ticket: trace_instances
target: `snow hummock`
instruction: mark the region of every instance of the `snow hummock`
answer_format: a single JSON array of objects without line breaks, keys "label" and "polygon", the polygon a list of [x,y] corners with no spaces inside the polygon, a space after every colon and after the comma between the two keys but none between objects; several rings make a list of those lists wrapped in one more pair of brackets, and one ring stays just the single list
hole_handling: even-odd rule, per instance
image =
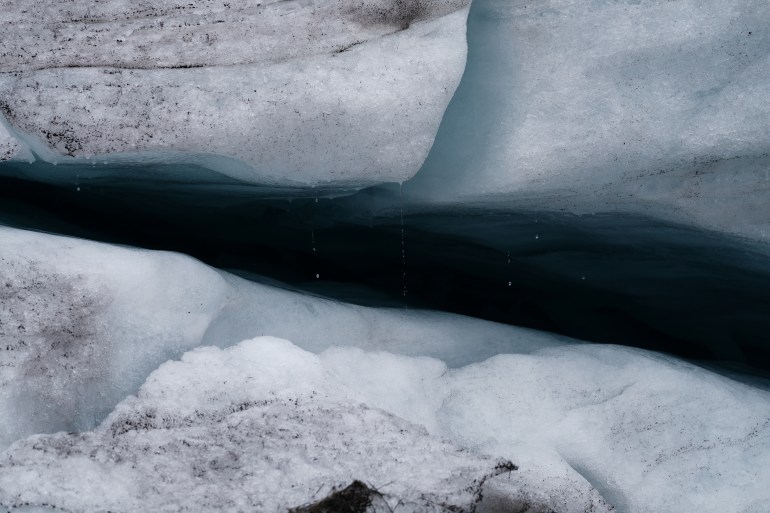
[{"label": "snow hummock", "polygon": [[762,0],[642,1],[548,1],[474,0],[468,24],[469,55],[466,73],[444,119],[433,150],[411,191],[431,201],[583,213],[614,211],[646,215],[758,239],[770,236],[770,174],[770,105],[766,89],[770,79],[770,4]]},{"label": "snow hummock", "polygon": [[[467,0],[353,1],[254,1],[213,4],[204,0],[131,3],[113,0],[94,5],[48,1],[27,5],[9,1],[0,2],[0,113],[38,157],[53,162],[198,163],[234,179],[270,185],[293,186],[323,185],[354,186],[406,180],[416,173],[428,152],[445,109],[459,81],[465,63]],[[11,151],[16,142],[0,137],[0,155]]]},{"label": "snow hummock", "polygon": [[[0,505],[43,504],[76,511],[237,510],[256,508],[263,512],[304,504],[358,478],[423,512],[430,503],[456,504],[463,510],[475,501],[482,481],[491,504],[502,502],[501,511],[609,512],[658,513],[662,511],[762,513],[770,501],[766,484],[770,478],[770,394],[661,354],[618,346],[575,345],[546,349],[527,355],[509,354],[451,370],[441,360],[335,346],[316,356],[278,338],[260,337],[224,350],[213,347],[199,348],[163,365],[151,374],[136,396],[126,398],[94,431],[32,436],[14,443],[0,458]],[[510,472],[484,453],[511,459],[520,469]]]},{"label": "snow hummock", "polygon": [[[151,375],[135,397],[129,397],[94,431],[78,434],[37,435],[19,442],[0,457],[0,502],[5,508],[32,504],[78,512],[117,511],[281,511],[317,500],[331,491],[358,479],[381,491],[390,506],[399,512],[474,512],[484,496],[500,501],[507,498],[501,491],[508,490],[506,512],[521,504],[513,481],[504,477],[516,470],[512,463],[470,453],[429,435],[425,429],[355,401],[322,364],[318,357],[282,340],[264,336],[224,351],[210,346],[186,353],[180,362],[167,362]],[[502,474],[491,493],[482,490],[487,480]]]},{"label": "snow hummock", "polygon": [[[258,486],[288,483],[282,469],[295,469],[314,483],[345,486],[365,473],[382,486],[379,471],[423,472],[418,464],[402,470],[384,464],[326,455],[328,465],[301,464],[306,443],[288,435],[307,422],[310,447],[331,432],[361,433],[360,453],[378,453],[401,428],[428,456],[410,456],[445,463],[431,451],[460,454],[407,422],[423,426],[429,434],[478,453],[511,459],[520,469],[494,494],[556,512],[617,511],[621,513],[702,512],[764,513],[770,497],[770,393],[664,355],[620,346],[583,344],[553,335],[448,314],[358,307],[241,280],[181,255],[132,249],[0,227],[0,443],[4,447],[0,505],[58,504],[79,510],[151,511],[169,497],[217,498],[220,488],[248,502],[250,495],[227,487],[258,467],[272,476]],[[265,426],[275,426],[274,451],[286,444],[290,462],[277,456],[247,458],[239,444],[255,443]],[[272,334],[297,343],[260,338],[226,350],[213,347],[193,350],[177,362],[163,363],[204,344],[227,348],[241,341]],[[205,469],[209,488],[189,489],[196,470]],[[300,505],[312,499],[304,491],[296,497],[286,490],[287,505]],[[412,502],[413,491],[398,487],[384,490]],[[402,483],[430,481],[426,475]],[[138,497],[148,500],[147,507],[136,506]],[[433,481],[427,488],[447,491]]]},{"label": "snow hummock", "polygon": [[135,392],[150,372],[163,362],[201,345],[229,346],[261,334],[288,338],[301,347],[318,352],[334,345],[349,345],[408,354],[440,357],[455,367],[503,352],[528,352],[544,347],[575,343],[569,339],[450,314],[358,307],[242,280],[179,254],[138,250],[0,227],[0,419],[0,448],[29,434],[62,430],[77,431],[93,428],[125,395]]}]

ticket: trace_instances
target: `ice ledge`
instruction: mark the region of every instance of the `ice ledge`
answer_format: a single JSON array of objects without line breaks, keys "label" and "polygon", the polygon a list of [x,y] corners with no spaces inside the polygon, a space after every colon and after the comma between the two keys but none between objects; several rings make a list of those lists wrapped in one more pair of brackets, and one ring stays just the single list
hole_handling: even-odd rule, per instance
[{"label": "ice ledge", "polygon": [[[35,11],[5,2],[0,24],[7,35],[0,50],[0,113],[44,161],[58,162],[89,158],[107,159],[117,155],[125,161],[138,154],[162,155],[168,152],[222,156],[243,164],[233,171],[232,166],[215,167],[218,172],[240,180],[271,185],[369,184],[407,180],[418,170],[432,145],[441,117],[459,81],[465,62],[465,0],[354,3],[341,0],[317,6],[300,2],[284,2],[238,7],[237,14],[195,4],[136,7],[137,13],[125,13],[117,2],[110,2],[97,13],[51,3],[37,7]],[[22,143],[0,133],[0,152],[8,160],[29,160],[16,147]],[[51,21],[37,29],[15,21],[32,14]],[[123,34],[102,43],[103,31]],[[201,39],[207,35],[218,40],[210,45]],[[39,42],[31,47],[25,42],[30,37]],[[171,8],[185,14],[169,14]]]}]

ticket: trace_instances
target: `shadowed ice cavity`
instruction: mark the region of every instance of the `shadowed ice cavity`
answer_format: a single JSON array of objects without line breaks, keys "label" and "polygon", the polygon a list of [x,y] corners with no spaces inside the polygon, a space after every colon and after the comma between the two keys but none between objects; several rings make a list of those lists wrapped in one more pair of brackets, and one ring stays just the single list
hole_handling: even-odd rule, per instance
[{"label": "shadowed ice cavity", "polygon": [[61,188],[17,179],[0,179],[0,223],[114,243],[181,252],[256,280],[365,305],[437,309],[564,334],[585,340],[632,345],[675,353],[684,357],[770,369],[770,278],[766,248],[755,243],[638,216],[605,214],[578,216],[565,213],[444,208],[417,208],[411,203],[409,186],[368,189],[347,197],[333,199],[323,195],[306,198],[262,198],[249,186],[164,183],[161,187],[142,182],[89,179]]},{"label": "shadowed ice cavity", "polygon": [[[582,195],[582,204],[566,204],[562,192],[538,190],[531,197],[491,194],[482,201],[459,199],[458,193],[497,172],[510,179],[509,136],[518,134],[530,104],[515,82],[533,78],[525,60],[540,53],[519,54],[511,34],[512,6],[521,10],[523,4],[479,0],[473,4],[468,22],[469,55],[465,74],[444,118],[434,146],[421,172],[402,186],[386,185],[355,192],[343,189],[258,187],[207,172],[205,165],[167,164],[0,164],[0,223],[148,248],[178,251],[255,279],[362,304],[433,308],[560,333],[587,340],[634,345],[675,353],[687,357],[770,369],[770,275],[767,246],[660,220],[689,210],[659,208],[643,194],[629,204],[641,206],[646,215],[601,213],[624,210],[606,198],[629,198],[628,191]],[[760,226],[767,215],[766,203],[736,202],[747,179],[759,176],[764,158],[756,152],[754,158],[711,162],[710,171],[741,171],[724,188],[729,197],[704,195],[712,220],[722,215],[736,226]],[[722,174],[696,173],[701,184]],[[540,34],[545,26],[535,16],[531,29]],[[658,188],[666,190],[673,182],[663,181]],[[505,42],[505,59],[500,55],[501,40]]]}]

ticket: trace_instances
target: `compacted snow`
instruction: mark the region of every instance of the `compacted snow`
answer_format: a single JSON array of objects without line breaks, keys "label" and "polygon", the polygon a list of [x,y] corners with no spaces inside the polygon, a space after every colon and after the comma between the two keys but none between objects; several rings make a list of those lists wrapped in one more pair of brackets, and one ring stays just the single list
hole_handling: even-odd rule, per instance
[{"label": "compacted snow", "polygon": [[770,80],[770,4],[763,0],[620,0],[550,0],[535,2],[512,0],[474,0],[468,24],[469,58],[463,80],[447,112],[432,153],[412,190],[425,201],[543,209],[581,213],[616,211],[642,214],[758,239],[770,236],[770,143],[770,104],[767,91]]},{"label": "compacted snow", "polygon": [[[0,458],[0,505],[7,507],[48,506],[73,511],[220,510],[289,508],[316,501],[356,480],[367,480],[387,498],[421,511],[437,501],[471,510],[485,481],[488,511],[632,512],[765,512],[770,496],[770,394],[664,355],[617,346],[583,344],[550,335],[451,315],[355,307],[240,280],[179,255],[130,249],[2,228],[0,406],[4,452]],[[210,347],[189,351],[180,362],[162,363],[198,346],[213,344],[231,349]],[[238,342],[271,333],[294,340],[298,345],[268,337]],[[520,467],[497,463],[500,456]]]},{"label": "compacted snow", "polygon": [[[516,467],[509,462],[476,455],[428,435],[425,429],[356,401],[354,396],[337,382],[317,357],[281,340],[263,337],[224,351],[209,346],[186,354],[180,362],[167,362],[151,375],[136,397],[126,398],[94,432],[34,436],[16,444],[0,458],[0,503],[7,507],[33,504],[71,511],[279,511],[306,504],[358,479],[381,491],[391,508],[399,512],[473,512],[485,495],[500,502],[508,490],[508,511],[519,509],[515,481],[506,478]],[[500,474],[494,485],[486,481]]]},{"label": "compacted snow", "polygon": [[[100,162],[182,162],[199,164],[235,179],[263,184],[353,186],[406,180],[415,174],[428,153],[444,111],[460,79],[465,61],[467,0],[266,1],[222,2],[169,0],[126,4],[117,0],[93,4],[51,1],[33,3],[0,1],[0,113],[39,157],[56,163],[90,159]],[[0,133],[0,159],[29,160],[29,155],[14,150],[20,144]]]}]

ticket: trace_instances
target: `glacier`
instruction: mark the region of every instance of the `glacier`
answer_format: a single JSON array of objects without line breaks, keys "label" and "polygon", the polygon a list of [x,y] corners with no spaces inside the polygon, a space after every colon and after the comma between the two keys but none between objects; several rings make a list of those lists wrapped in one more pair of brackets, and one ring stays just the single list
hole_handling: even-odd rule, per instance
[{"label": "glacier", "polygon": [[770,306],[769,111],[770,5],[758,0],[543,0],[315,0],[35,2],[0,1],[0,509],[16,513],[186,511],[469,513],[766,513],[770,508]]},{"label": "glacier", "polygon": [[[189,494],[186,476],[205,466],[206,495],[190,495],[227,509],[250,503],[259,496],[304,503],[309,488],[282,492],[285,477],[264,481],[255,496],[231,483],[259,471],[278,476],[300,464],[299,483],[342,485],[357,475],[385,476],[366,464],[327,454],[341,468],[324,475],[278,438],[260,461],[225,462],[228,453],[246,450],[266,414],[278,432],[295,432],[299,421],[310,427],[293,435],[307,451],[327,442],[317,433],[332,429],[328,415],[370,419],[385,432],[414,432],[416,447],[452,454],[440,439],[473,451],[468,462],[484,455],[507,458],[520,469],[492,494],[504,504],[532,505],[532,511],[709,512],[723,511],[760,512],[770,499],[764,484],[770,477],[770,396],[761,381],[742,383],[662,354],[620,346],[587,344],[545,333],[434,312],[358,307],[242,280],[177,254],[139,250],[4,228],[2,343],[5,347],[0,392],[5,452],[0,460],[0,502],[5,508],[31,504],[81,511],[181,508]],[[379,446],[366,425],[344,432],[371,440],[364,452],[407,450]],[[179,444],[188,437],[219,448],[209,456]],[[142,493],[158,475],[168,475],[152,494]],[[412,503],[417,496],[400,486],[394,495]],[[425,490],[448,489],[422,476]],[[494,471],[495,463],[477,466],[480,477]],[[297,341],[298,345],[264,336],[271,333]],[[75,464],[88,479],[70,472]],[[397,418],[413,423],[405,429]],[[117,424],[131,427],[116,433]],[[121,493],[104,494],[118,486]]]}]

